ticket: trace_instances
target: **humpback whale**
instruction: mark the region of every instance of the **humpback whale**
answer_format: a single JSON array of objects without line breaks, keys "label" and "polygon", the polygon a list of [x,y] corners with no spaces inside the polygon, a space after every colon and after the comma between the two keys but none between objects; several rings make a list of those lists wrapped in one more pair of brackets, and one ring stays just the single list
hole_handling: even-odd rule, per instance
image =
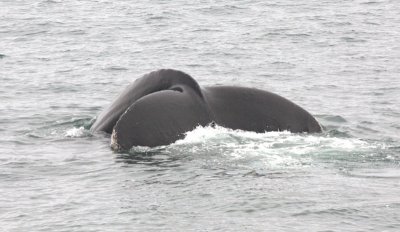
[{"label": "humpback whale", "polygon": [[292,132],[321,132],[321,126],[313,116],[301,107],[279,95],[263,90],[252,88],[232,86],[218,86],[202,87],[190,76],[184,72],[170,69],[162,69],[147,74],[136,80],[125,89],[110,106],[99,115],[91,128],[92,132],[102,131],[111,134],[111,148],[118,151],[128,150],[134,146],[146,146],[151,147],[170,144],[184,137],[186,132],[190,131],[199,126],[206,126],[214,123],[227,128],[258,132],[279,131],[286,130]]}]

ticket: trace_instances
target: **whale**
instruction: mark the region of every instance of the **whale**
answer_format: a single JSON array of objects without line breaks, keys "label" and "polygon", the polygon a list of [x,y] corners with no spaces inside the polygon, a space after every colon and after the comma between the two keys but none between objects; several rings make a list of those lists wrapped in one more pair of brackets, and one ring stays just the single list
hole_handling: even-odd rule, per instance
[{"label": "whale", "polygon": [[144,75],[128,85],[109,107],[99,114],[90,129],[93,133],[98,132],[104,132],[111,135],[111,149],[118,151],[128,150],[133,147],[140,146],[153,147],[170,144],[184,138],[186,133],[200,126],[217,125],[236,130],[251,131],[261,133],[273,131],[289,131],[293,133],[317,133],[322,131],[321,125],[310,113],[288,99],[268,91],[254,88],[235,86],[211,86],[201,87],[193,77],[179,70],[167,69],[161,69]]}]

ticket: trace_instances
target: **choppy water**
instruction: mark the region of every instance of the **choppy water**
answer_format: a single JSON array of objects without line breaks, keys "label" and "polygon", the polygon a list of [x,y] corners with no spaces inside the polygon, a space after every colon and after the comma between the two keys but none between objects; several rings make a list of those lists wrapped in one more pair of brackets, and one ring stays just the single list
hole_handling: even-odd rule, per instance
[{"label": "choppy water", "polygon": [[[0,230],[7,231],[400,231],[400,6],[397,0],[305,1],[141,1],[54,1],[0,0]],[[196,78],[201,85],[228,84],[256,87],[277,93],[294,101],[315,115],[325,128],[325,133],[312,135],[275,132],[261,134],[217,128],[199,128],[189,133],[185,139],[169,146],[157,148],[136,148],[129,154],[117,154],[110,150],[108,136],[90,134],[88,130],[95,117],[129,83],[143,74],[161,68],[173,68],[183,70]]]}]

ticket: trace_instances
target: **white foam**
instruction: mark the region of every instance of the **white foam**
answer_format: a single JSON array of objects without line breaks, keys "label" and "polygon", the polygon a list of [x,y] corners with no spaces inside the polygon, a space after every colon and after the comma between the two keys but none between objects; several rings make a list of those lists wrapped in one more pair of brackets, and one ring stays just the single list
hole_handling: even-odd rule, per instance
[{"label": "white foam", "polygon": [[181,140],[179,140],[174,144],[192,144],[208,142],[214,139],[222,140],[228,138],[233,138],[237,136],[244,139],[256,139],[256,140],[265,138],[266,136],[271,138],[278,137],[285,135],[290,135],[291,133],[287,131],[277,132],[259,133],[247,131],[239,130],[235,130],[218,126],[213,127],[209,126],[203,127],[198,125],[194,130],[187,132],[185,138]]},{"label": "white foam", "polygon": [[175,145],[192,144],[206,144],[215,145],[217,142],[219,145],[223,144],[227,147],[238,147],[242,146],[259,148],[260,146],[265,149],[278,149],[282,147],[289,149],[291,148],[298,153],[302,150],[308,151],[313,147],[335,148],[341,150],[349,150],[363,148],[370,148],[374,146],[362,140],[355,138],[343,138],[324,136],[319,134],[293,133],[285,131],[258,133],[254,132],[230,129],[219,126],[212,127],[208,126],[205,127],[199,126],[192,131],[187,132],[185,138],[176,142]]},{"label": "white foam", "polygon": [[68,137],[81,137],[85,135],[85,131],[84,127],[80,127],[78,128],[74,127],[74,128],[69,129],[65,132],[65,136]]},{"label": "white foam", "polygon": [[205,154],[209,153],[224,157],[241,164],[250,162],[252,166],[277,167],[290,167],[311,165],[314,157],[325,153],[331,155],[345,155],[352,152],[369,151],[376,146],[356,138],[346,138],[330,137],[323,134],[291,133],[287,131],[258,133],[238,130],[234,130],[218,126],[214,127],[209,126],[205,127],[200,126],[192,131],[186,133],[186,137],[170,146],[180,149],[189,149],[189,151],[197,154],[201,153]]}]

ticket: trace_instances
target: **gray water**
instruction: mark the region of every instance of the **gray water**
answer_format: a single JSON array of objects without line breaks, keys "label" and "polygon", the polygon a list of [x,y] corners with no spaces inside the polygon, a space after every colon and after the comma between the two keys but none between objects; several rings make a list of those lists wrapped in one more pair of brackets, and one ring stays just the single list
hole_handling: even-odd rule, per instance
[{"label": "gray water", "polygon": [[[397,0],[251,1],[118,1],[0,0],[0,231],[400,231],[400,5]],[[186,138],[168,146],[155,148],[138,147],[123,155],[110,150],[110,139],[107,135],[90,133],[89,129],[95,118],[127,85],[143,74],[161,68],[175,68],[189,73],[202,85],[222,84],[255,87],[277,93],[295,102],[313,114],[325,128],[323,134],[292,134],[288,132],[255,133],[218,128],[200,127],[187,134]]]}]

